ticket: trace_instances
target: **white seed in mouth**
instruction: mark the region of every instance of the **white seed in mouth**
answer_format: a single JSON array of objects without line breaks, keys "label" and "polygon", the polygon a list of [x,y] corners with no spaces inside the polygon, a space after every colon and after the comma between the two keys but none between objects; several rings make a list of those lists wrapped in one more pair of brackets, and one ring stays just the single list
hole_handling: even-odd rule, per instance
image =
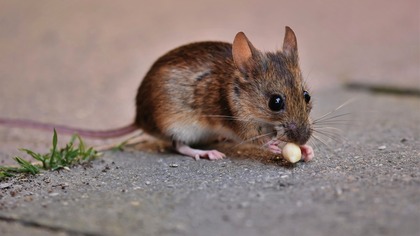
[{"label": "white seed in mouth", "polygon": [[293,143],[287,143],[282,149],[282,154],[284,158],[288,161],[292,163],[296,163],[297,162],[301,159],[302,155],[301,150],[299,146]]}]

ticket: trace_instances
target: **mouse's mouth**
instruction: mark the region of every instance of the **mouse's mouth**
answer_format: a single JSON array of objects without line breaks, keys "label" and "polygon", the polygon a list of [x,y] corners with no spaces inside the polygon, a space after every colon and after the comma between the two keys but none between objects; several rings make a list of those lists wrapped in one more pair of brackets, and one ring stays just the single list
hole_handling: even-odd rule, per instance
[{"label": "mouse's mouth", "polygon": [[252,139],[257,142],[264,145],[271,141],[272,142],[282,143],[286,143],[291,142],[300,145],[304,145],[309,139],[311,135],[310,129],[305,125],[300,124],[296,124],[294,121],[290,123],[267,125],[269,124],[260,125],[258,129],[258,136]]},{"label": "mouse's mouth", "polygon": [[310,138],[312,134],[310,127],[301,124],[299,125],[293,122],[289,123],[287,123],[282,125],[274,126],[274,130],[276,131],[276,139],[282,142],[291,142],[299,145],[303,145],[307,143],[307,142]]},{"label": "mouse's mouth", "polygon": [[284,126],[274,126],[273,128],[275,131],[275,136],[272,138],[282,142],[290,142],[290,140],[287,135]]},{"label": "mouse's mouth", "polygon": [[284,129],[280,128],[282,127],[277,127],[273,125],[260,125],[258,128],[258,133],[259,135],[253,138],[252,138],[254,142],[264,146],[268,143],[271,142],[287,142],[288,140],[286,135],[285,137]]}]

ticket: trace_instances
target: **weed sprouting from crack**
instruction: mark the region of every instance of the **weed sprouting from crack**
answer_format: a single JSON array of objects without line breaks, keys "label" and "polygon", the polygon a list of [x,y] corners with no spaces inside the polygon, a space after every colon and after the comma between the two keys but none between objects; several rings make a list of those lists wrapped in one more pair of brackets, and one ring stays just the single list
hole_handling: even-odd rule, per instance
[{"label": "weed sprouting from crack", "polygon": [[[99,156],[99,152],[92,147],[86,147],[81,137],[77,134],[73,135],[64,148],[58,149],[57,146],[58,138],[55,128],[52,143],[52,147],[49,153],[45,154],[36,153],[28,149],[20,149],[38,162],[39,163],[34,164],[19,157],[14,158],[18,165],[18,167],[8,166],[0,166],[0,181],[9,177],[15,176],[16,174],[25,173],[34,175],[40,173],[41,170],[59,170],[73,165],[91,161],[92,160]],[[77,140],[78,145],[74,144]]]}]

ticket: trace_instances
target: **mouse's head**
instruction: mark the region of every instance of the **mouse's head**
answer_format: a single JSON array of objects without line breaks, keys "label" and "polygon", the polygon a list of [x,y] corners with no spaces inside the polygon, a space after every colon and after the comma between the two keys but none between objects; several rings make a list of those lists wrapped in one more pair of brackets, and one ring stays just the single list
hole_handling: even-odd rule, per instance
[{"label": "mouse's head", "polygon": [[[256,49],[242,32],[238,33],[234,40],[232,50],[233,60],[240,73],[234,83],[234,88],[235,92],[234,99],[235,104],[238,104],[238,117],[244,120],[249,120],[249,124],[254,130],[247,135],[242,136],[255,136],[257,140],[277,139],[286,142],[291,142],[303,145],[308,141],[312,134],[311,121],[309,116],[312,106],[311,98],[302,77],[298,61],[297,41],[294,32],[287,26],[282,50],[274,53],[264,53]],[[249,139],[254,137],[245,137]],[[260,139],[257,137],[265,137]]]}]

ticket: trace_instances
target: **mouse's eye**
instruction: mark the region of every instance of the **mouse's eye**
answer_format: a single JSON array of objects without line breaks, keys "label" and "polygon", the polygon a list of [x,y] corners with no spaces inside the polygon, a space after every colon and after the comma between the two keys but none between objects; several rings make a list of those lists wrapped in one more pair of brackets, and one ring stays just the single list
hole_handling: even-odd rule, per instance
[{"label": "mouse's eye", "polygon": [[279,111],[283,109],[284,109],[284,103],[283,98],[279,95],[272,95],[270,98],[268,105],[271,110],[274,111]]},{"label": "mouse's eye", "polygon": [[306,104],[307,102],[308,104],[311,98],[310,94],[306,91],[304,91],[303,94]]}]

